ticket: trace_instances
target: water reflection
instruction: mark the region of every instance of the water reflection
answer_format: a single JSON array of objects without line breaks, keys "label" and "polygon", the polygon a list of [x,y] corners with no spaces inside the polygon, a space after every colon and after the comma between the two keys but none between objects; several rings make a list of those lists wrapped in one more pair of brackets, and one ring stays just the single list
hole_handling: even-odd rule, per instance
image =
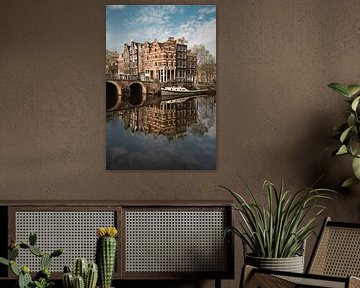
[{"label": "water reflection", "polygon": [[211,170],[216,169],[216,100],[215,95],[204,95],[193,97],[167,98],[156,96],[150,96],[144,101],[145,105],[140,107],[134,107],[124,98],[117,111],[107,113],[107,125],[106,129],[107,143],[107,170],[180,170],[184,169],[195,170]]}]

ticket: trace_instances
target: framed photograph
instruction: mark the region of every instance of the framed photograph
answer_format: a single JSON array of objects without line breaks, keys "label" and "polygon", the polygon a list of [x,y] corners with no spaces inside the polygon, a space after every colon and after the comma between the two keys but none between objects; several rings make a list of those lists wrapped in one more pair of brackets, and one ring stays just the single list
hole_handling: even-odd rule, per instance
[{"label": "framed photograph", "polygon": [[216,170],[216,5],[107,5],[106,10],[106,170]]}]

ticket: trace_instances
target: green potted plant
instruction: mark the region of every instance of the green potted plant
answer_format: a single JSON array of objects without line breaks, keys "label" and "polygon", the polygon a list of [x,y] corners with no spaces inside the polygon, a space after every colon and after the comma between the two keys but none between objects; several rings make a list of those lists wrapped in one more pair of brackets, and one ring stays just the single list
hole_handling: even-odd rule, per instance
[{"label": "green potted plant", "polygon": [[[62,255],[64,251],[63,249],[58,249],[50,253],[45,253],[36,245],[37,237],[36,233],[30,233],[29,239],[29,243],[21,242],[18,243],[14,242],[11,245],[8,252],[8,258],[0,257],[0,263],[5,265],[10,266],[11,271],[18,277],[18,288],[49,288],[54,286],[54,282],[50,280],[50,267],[53,258]],[[16,261],[19,255],[20,249],[28,250],[33,255],[40,258],[40,264],[41,270],[36,274],[33,280],[30,272],[30,268],[25,265],[19,265]]]},{"label": "green potted plant", "polygon": [[331,195],[334,191],[327,189],[316,189],[311,187],[302,189],[295,193],[285,190],[282,182],[280,189],[268,180],[264,181],[264,186],[267,196],[267,201],[266,205],[260,204],[247,184],[241,179],[245,187],[246,192],[250,197],[252,201],[247,201],[243,196],[228,187],[222,186],[218,186],[223,190],[228,192],[235,198],[234,210],[240,215],[239,227],[232,226],[226,229],[226,234],[231,232],[240,237],[244,246],[244,253],[245,263],[256,267],[269,269],[302,273],[304,268],[304,248],[305,242],[314,232],[316,225],[316,219],[324,213],[326,207],[318,204],[318,200],[327,199],[331,199]]},{"label": "green potted plant", "polygon": [[346,85],[339,83],[332,83],[327,86],[332,89],[342,96],[346,97],[347,101],[350,105],[350,110],[346,112],[347,116],[346,121],[334,127],[337,134],[336,136],[339,140],[339,144],[333,154],[338,156],[343,155],[350,155],[352,158],[352,166],[354,174],[354,177],[352,177],[343,182],[342,186],[345,187],[360,183],[360,110],[359,106],[360,96],[360,85]]}]

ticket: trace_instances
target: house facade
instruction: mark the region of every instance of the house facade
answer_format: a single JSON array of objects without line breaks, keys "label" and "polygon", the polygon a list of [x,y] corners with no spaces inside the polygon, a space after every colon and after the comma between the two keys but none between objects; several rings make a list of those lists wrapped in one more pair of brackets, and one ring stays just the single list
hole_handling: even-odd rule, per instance
[{"label": "house facade", "polygon": [[170,37],[164,42],[159,42],[156,38],[151,42],[140,43],[133,41],[129,44],[124,44],[124,51],[119,56],[117,60],[118,74],[122,79],[138,79],[143,81],[148,80],[156,80],[162,83],[181,82],[194,82],[196,73],[196,63],[197,61],[196,54],[187,49],[187,45],[184,38],[175,39],[174,37]]}]

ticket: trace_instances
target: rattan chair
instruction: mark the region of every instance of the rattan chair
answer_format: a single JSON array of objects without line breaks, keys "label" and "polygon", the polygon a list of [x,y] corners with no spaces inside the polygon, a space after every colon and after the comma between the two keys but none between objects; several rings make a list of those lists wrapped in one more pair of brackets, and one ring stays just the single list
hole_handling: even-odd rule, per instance
[{"label": "rattan chair", "polygon": [[344,223],[331,221],[331,218],[326,218],[323,225],[305,274],[273,271],[255,268],[248,265],[244,266],[241,279],[240,287],[244,288],[248,288],[305,287],[314,287],[351,288],[360,287],[360,248],[360,224]]}]

